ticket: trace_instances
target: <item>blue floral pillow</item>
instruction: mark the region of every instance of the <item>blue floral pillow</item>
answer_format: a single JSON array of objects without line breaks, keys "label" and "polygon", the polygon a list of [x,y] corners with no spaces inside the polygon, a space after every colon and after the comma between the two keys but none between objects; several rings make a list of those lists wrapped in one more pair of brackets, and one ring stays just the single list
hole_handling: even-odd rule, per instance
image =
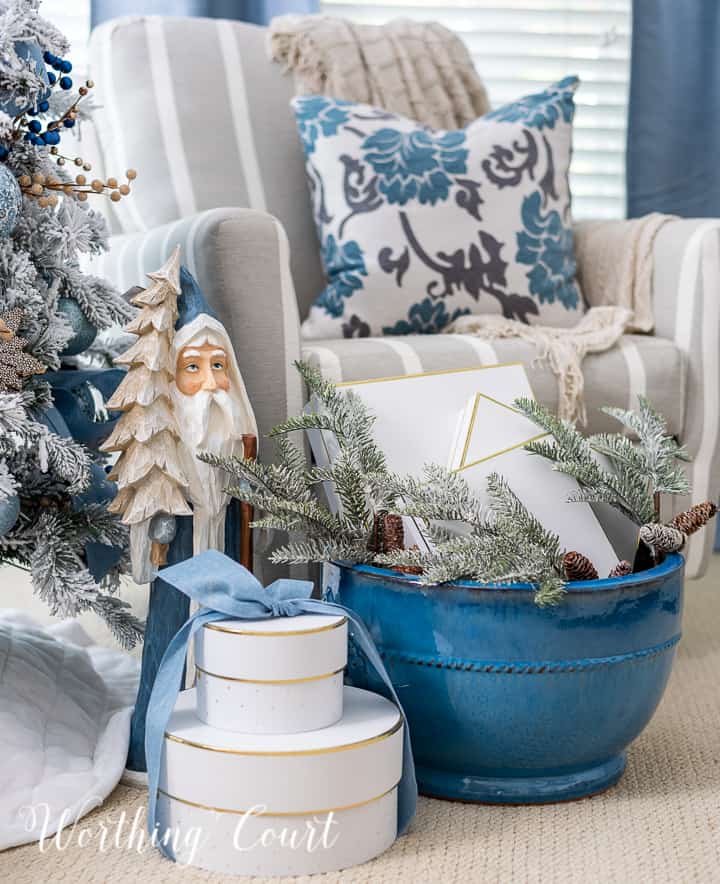
[{"label": "blue floral pillow", "polygon": [[569,77],[541,92],[501,107],[457,131],[433,130],[400,116],[365,105],[319,96],[301,96],[292,102],[306,156],[306,166],[328,285],[316,300],[302,329],[306,339],[437,332],[461,314],[496,313],[528,323],[561,326],[575,325],[585,310],[575,273],[568,178],[577,77]]}]

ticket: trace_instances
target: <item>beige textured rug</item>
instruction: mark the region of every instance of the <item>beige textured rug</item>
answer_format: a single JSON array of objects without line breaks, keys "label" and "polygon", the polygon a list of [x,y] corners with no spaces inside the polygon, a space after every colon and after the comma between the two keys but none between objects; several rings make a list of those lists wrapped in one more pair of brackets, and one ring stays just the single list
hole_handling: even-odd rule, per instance
[{"label": "beige textured rug", "polygon": [[[708,577],[687,587],[684,632],[670,686],[655,719],[630,751],[627,773],[617,787],[596,798],[561,805],[517,808],[466,805],[422,799],[413,829],[380,859],[340,874],[288,880],[312,882],[377,882],[381,884],[536,884],[648,884],[720,881],[720,560],[716,556]],[[33,844],[0,854],[0,881],[16,884],[149,884],[238,880],[173,865],[148,848],[142,854],[109,843],[99,849],[103,825],[115,833],[118,816],[125,809],[129,818],[145,803],[143,793],[121,785],[104,806],[87,817],[63,841],[61,850],[52,842],[43,853]],[[81,831],[86,845],[78,846]]]}]

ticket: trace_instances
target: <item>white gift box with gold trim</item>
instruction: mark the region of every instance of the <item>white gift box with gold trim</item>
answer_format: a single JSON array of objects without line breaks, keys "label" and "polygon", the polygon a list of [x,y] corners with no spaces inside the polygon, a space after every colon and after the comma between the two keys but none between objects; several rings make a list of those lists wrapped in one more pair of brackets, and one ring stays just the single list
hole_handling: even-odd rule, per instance
[{"label": "white gift box with gold trim", "polygon": [[261,734],[287,734],[314,730],[332,725],[342,717],[343,673],[347,660],[347,622],[345,617],[328,615],[303,615],[254,621],[242,620],[224,620],[206,624],[195,637],[195,659],[197,678],[197,713],[200,719],[211,726],[231,731]]},{"label": "white gift box with gold trim", "polygon": [[391,845],[396,836],[397,787],[402,773],[403,725],[399,711],[390,701],[367,691],[345,686],[343,719],[330,726],[305,733],[260,735],[234,733],[209,726],[197,718],[195,689],[181,694],[167,728],[161,768],[158,813],[160,833],[166,832],[177,860],[215,871],[239,875],[296,875],[338,870],[369,860]]}]

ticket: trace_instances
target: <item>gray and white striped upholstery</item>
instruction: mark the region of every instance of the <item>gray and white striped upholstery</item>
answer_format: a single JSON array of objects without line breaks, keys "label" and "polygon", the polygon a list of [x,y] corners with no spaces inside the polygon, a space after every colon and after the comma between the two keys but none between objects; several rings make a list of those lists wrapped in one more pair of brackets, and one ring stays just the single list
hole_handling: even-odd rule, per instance
[{"label": "gray and white striped upholstery", "polygon": [[[265,55],[266,30],[238,23],[204,19],[139,17],[114,20],[95,30],[91,42],[91,59],[102,108],[95,121],[108,176],[133,166],[140,170],[132,198],[113,206],[121,236],[113,237],[110,256],[93,268],[123,288],[142,282],[146,271],[157,268],[177,241],[184,247],[184,258],[230,330],[262,431],[299,408],[302,393],[290,363],[300,354],[299,321],[323,284],[300,147],[288,104],[293,84]],[[612,426],[597,411],[599,404],[631,405],[643,391],[667,415],[670,427],[694,458],[691,473],[694,501],[719,497],[720,425],[720,219],[665,224],[655,242],[654,303],[657,336],[626,336],[617,349],[585,359],[585,394],[591,431]],[[330,377],[348,379],[520,360],[532,366],[534,349],[518,341],[500,341],[490,345],[465,336],[438,336],[312,342],[305,351]],[[711,530],[696,535],[688,549],[688,575],[697,577],[705,570],[713,539]],[[539,398],[553,408],[558,398],[554,379],[545,367],[532,367],[532,383]]]},{"label": "gray and white striped upholstery", "polygon": [[[557,382],[547,364],[534,364],[538,352],[532,345],[518,339],[503,339],[490,343],[468,335],[413,335],[405,337],[391,337],[303,342],[303,356],[327,377],[337,382],[412,374],[422,372],[520,361],[527,366],[533,390],[538,399],[555,411],[558,403]],[[583,364],[586,387],[585,399],[588,413],[588,432],[616,431],[618,424],[599,411],[600,406],[637,407],[637,394],[646,394],[667,417],[670,429],[675,434],[681,433],[685,395],[685,375],[682,356],[672,342],[656,337],[629,334],[622,339],[621,346],[604,353],[587,356]]]},{"label": "gray and white striped upholstery", "polygon": [[[656,335],[670,339],[685,357],[687,394],[684,401],[684,419],[679,437],[694,459],[689,471],[693,491],[689,499],[675,499],[675,512],[681,511],[691,503],[709,499],[717,501],[720,490],[720,219],[691,219],[666,224],[655,241],[653,291]],[[688,574],[693,577],[700,576],[705,572],[713,546],[714,532],[707,529],[694,537],[686,552]]]},{"label": "gray and white striped upholstery", "polygon": [[303,153],[289,104],[293,91],[292,78],[269,60],[266,49],[266,29],[244,23],[214,19],[136,16],[111,20],[94,29],[90,42],[90,65],[95,78],[98,109],[92,118],[103,148],[105,173],[120,176],[129,166],[139,170],[131,198],[112,205],[120,233],[141,232],[205,210],[223,206],[247,207],[272,214],[280,220],[292,245],[292,270],[303,317],[324,284],[305,174]]}]

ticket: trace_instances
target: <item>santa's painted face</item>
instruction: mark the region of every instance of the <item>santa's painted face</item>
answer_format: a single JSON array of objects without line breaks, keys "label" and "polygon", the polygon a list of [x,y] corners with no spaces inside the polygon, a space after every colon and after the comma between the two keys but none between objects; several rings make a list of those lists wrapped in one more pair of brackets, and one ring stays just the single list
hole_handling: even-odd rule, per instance
[{"label": "santa's painted face", "polygon": [[228,373],[228,359],[226,349],[211,343],[205,343],[201,345],[191,345],[184,348],[179,353],[176,364],[175,381],[178,390],[188,396],[193,396],[201,390],[205,390],[210,392],[218,390],[228,391],[230,387],[230,381]]}]

